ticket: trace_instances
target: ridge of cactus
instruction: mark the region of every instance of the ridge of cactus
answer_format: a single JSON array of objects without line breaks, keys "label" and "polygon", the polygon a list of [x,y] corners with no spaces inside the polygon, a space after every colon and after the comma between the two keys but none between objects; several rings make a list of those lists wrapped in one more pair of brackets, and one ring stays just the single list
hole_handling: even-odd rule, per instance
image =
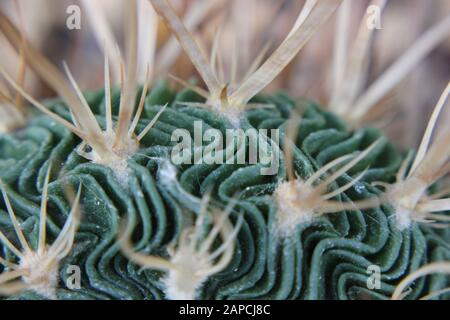
[{"label": "ridge of cactus", "polygon": [[[200,97],[188,89],[174,92],[162,81],[152,88],[146,98],[144,114],[138,126],[144,127],[158,111],[157,105],[167,103],[168,107],[142,141],[142,147],[129,161],[132,172],[129,181],[131,192],[124,192],[112,169],[83,159],[74,149],[79,140],[74,134],[45,115],[33,119],[26,127],[11,134],[1,136],[1,156],[2,178],[14,192],[8,193],[12,204],[27,230],[36,230],[36,216],[47,169],[51,163],[56,176],[61,173],[65,179],[84,186],[81,198],[83,215],[72,252],[64,260],[64,264],[83,265],[82,289],[73,291],[62,288],[56,290],[58,299],[84,298],[149,299],[164,298],[164,272],[148,269],[140,271],[141,267],[127,259],[116,244],[120,218],[126,212],[127,220],[135,224],[134,249],[158,256],[166,257],[168,247],[179,238],[183,229],[186,208],[194,215],[199,212],[202,196],[211,188],[214,201],[225,205],[241,190],[230,219],[235,220],[239,213],[244,219],[236,239],[236,249],[228,266],[222,271],[210,277],[198,291],[198,299],[248,299],[252,298],[309,299],[389,298],[397,283],[409,272],[429,262],[448,259],[448,230],[436,230],[426,225],[415,224],[403,232],[397,228],[392,208],[384,206],[367,210],[344,211],[315,218],[309,223],[300,223],[290,237],[279,240],[270,227],[276,220],[276,206],[271,196],[285,174],[262,176],[256,174],[259,165],[212,165],[198,164],[177,166],[174,181],[161,180],[161,174],[173,143],[170,138],[173,128],[184,128],[193,131],[193,120],[200,120],[206,125],[223,129],[232,126],[227,120],[210,111],[179,105],[178,101],[201,101]],[[378,129],[364,128],[351,132],[338,117],[309,101],[294,101],[283,93],[273,95],[259,95],[253,100],[273,104],[275,108],[251,110],[244,115],[248,125],[257,128],[281,128],[282,133],[293,109],[301,109],[303,116],[298,128],[297,140],[292,148],[294,168],[298,175],[306,177],[327,163],[355,151],[362,151],[382,136]],[[363,171],[365,175],[339,196],[341,201],[357,201],[382,192],[370,183],[376,181],[393,182],[405,155],[386,140],[382,140],[371,153],[335,182],[342,186]],[[49,233],[54,236],[68,205],[62,190],[62,178],[49,183]],[[418,298],[448,285],[448,278],[435,274],[427,281],[419,280],[407,298]],[[365,288],[367,267],[373,263],[380,265],[383,273],[381,290],[375,292]],[[89,104],[99,119],[103,119],[105,98],[103,90],[87,96]],[[63,117],[71,117],[61,101],[52,101],[48,107]],[[119,91],[113,92],[113,117],[117,116]],[[6,212],[2,211],[2,226],[11,229]],[[35,292],[25,292],[15,298],[38,298]],[[25,166],[13,159],[29,159]],[[61,270],[62,280],[66,276]]]},{"label": "ridge of cactus", "polygon": [[[119,299],[128,300],[183,299],[449,299],[450,221],[450,189],[444,184],[450,170],[450,129],[437,125],[450,93],[450,82],[436,104],[417,150],[402,151],[380,130],[366,121],[382,98],[410,72],[450,32],[450,17],[438,22],[362,93],[373,31],[362,26],[346,60],[349,0],[307,0],[291,30],[271,55],[263,48],[241,79],[237,79],[238,62],[234,56],[226,73],[220,50],[221,30],[214,37],[209,60],[189,28],[199,24],[202,16],[224,4],[196,6],[182,19],[167,0],[129,1],[126,6],[125,47],[123,58],[104,16],[90,1],[83,1],[104,56],[104,84],[101,90],[83,91],[64,61],[65,76],[25,38],[24,34],[5,14],[0,12],[0,30],[23,61],[58,94],[55,99],[39,101],[25,90],[22,78],[13,76],[1,65],[0,98],[0,112],[9,115],[0,127],[0,295],[6,299]],[[283,91],[271,94],[261,93],[286,67],[336,10],[337,14],[331,101],[320,104],[305,98],[295,98]],[[175,38],[158,54],[156,49],[158,16],[166,24],[197,71],[200,81],[165,74],[181,48],[174,49]],[[75,266],[79,271],[79,286],[71,289],[69,270]],[[372,288],[369,283],[374,266],[379,274],[379,286]],[[386,0],[374,0],[370,2],[384,10]],[[172,78],[182,89],[156,77]],[[23,100],[35,108],[31,111],[23,107]]]}]

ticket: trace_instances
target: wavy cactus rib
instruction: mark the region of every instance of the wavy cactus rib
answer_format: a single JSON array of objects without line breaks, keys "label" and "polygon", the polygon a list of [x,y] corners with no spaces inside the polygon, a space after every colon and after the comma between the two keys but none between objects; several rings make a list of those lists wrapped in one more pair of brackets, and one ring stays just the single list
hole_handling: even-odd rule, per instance
[{"label": "wavy cactus rib", "polygon": [[[162,160],[167,159],[173,145],[170,136],[175,127],[193,131],[193,120],[200,120],[207,126],[224,129],[230,126],[228,121],[207,110],[178,105],[178,101],[202,101],[192,90],[174,92],[160,82],[151,89],[145,101],[144,115],[137,126],[143,127],[158,111],[158,104],[169,103],[167,109],[142,141],[142,148],[128,161],[132,172],[129,181],[129,193],[125,192],[110,168],[88,162],[73,151],[79,139],[67,129],[45,116],[33,119],[25,129],[11,135],[3,135],[0,141],[2,178],[15,191],[10,193],[11,203],[28,229],[33,229],[36,207],[48,163],[62,163],[60,170],[70,180],[81,182],[85,191],[81,198],[84,215],[73,249],[60,268],[61,278],[56,294],[59,299],[85,298],[90,299],[165,299],[163,282],[166,274],[151,270],[143,270],[124,256],[116,245],[120,216],[123,211],[136,226],[135,251],[144,249],[151,255],[164,257],[168,248],[179,239],[184,227],[185,208],[198,209],[198,202],[192,201],[214,186],[213,199],[225,205],[241,190],[236,208],[241,212],[243,221],[237,237],[233,257],[225,269],[209,277],[196,295],[200,299],[262,298],[293,299],[326,299],[389,298],[402,278],[427,262],[449,259],[448,230],[433,230],[428,226],[413,224],[411,228],[403,231],[398,230],[391,208],[383,206],[368,210],[346,210],[336,214],[318,217],[307,224],[299,224],[290,237],[281,239],[273,235],[271,226],[276,222],[277,207],[270,196],[284,176],[282,172],[277,176],[259,176],[259,165],[185,165],[177,167],[174,181],[167,181]],[[302,110],[296,142],[290,145],[295,173],[305,179],[327,163],[356,151],[363,151],[381,136],[377,130],[364,128],[351,133],[337,117],[310,102],[294,102],[282,93],[274,96],[257,96],[254,101],[274,104],[275,108],[252,110],[245,114],[247,126],[258,128],[280,128],[283,132],[293,109]],[[385,140],[348,172],[354,177],[366,170],[364,176],[337,197],[342,201],[361,201],[381,192],[370,184],[375,181],[392,182],[404,157]],[[414,299],[448,286],[448,278],[438,274],[417,281],[407,298]],[[59,180],[54,180],[49,191],[49,219],[60,221],[58,208],[67,208],[66,201],[59,191]],[[82,288],[74,292],[64,287],[65,265],[74,264],[82,267]],[[373,264],[380,266],[382,273],[381,289],[373,291],[366,288],[367,267]],[[105,97],[102,92],[85,94],[94,113],[103,117]],[[71,116],[59,101],[48,106],[66,119]],[[0,210],[2,230],[12,230],[6,212]],[[349,175],[344,174],[334,182],[343,187],[352,181]],[[15,298],[38,298],[34,292],[28,292]],[[117,102],[119,91],[113,91],[112,100]],[[29,159],[25,163],[13,159]]]},{"label": "wavy cactus rib", "polygon": [[[36,287],[14,283],[21,292],[14,295],[12,290],[0,292],[13,299],[162,299],[185,298],[210,299],[382,299],[397,298],[418,299],[440,293],[439,298],[448,298],[449,277],[444,273],[430,274],[424,266],[450,260],[450,230],[414,219],[405,227],[399,228],[397,199],[389,191],[389,186],[397,186],[397,177],[428,177],[427,186],[420,189],[420,201],[413,204],[441,221],[448,221],[448,212],[435,212],[448,209],[448,189],[440,188],[438,179],[448,172],[448,152],[440,153],[450,131],[440,132],[434,143],[430,144],[431,133],[448,94],[448,87],[439,102],[412,166],[408,171],[411,157],[396,149],[379,130],[367,127],[358,128],[311,101],[291,98],[283,93],[268,95],[258,94],[286,65],[339,4],[340,0],[308,1],[290,34],[270,58],[229,95],[212,72],[181,21],[163,0],[149,0],[177,33],[211,92],[188,85],[189,90],[175,91],[164,82],[145,83],[139,88],[141,99],[133,104],[138,72],[136,65],[136,1],[132,1],[129,27],[134,36],[129,39],[125,82],[119,89],[110,84],[109,55],[105,50],[105,89],[95,92],[81,92],[68,71],[73,89],[64,84],[64,77],[30,46],[25,46],[24,55],[38,74],[57,89],[60,99],[40,103],[34,99],[2,68],[2,74],[13,87],[45,114],[29,120],[23,128],[0,136],[0,175],[7,194],[0,204],[0,282],[23,275],[16,269],[19,244],[40,249],[56,244],[59,260],[52,264],[51,294]],[[270,137],[263,136],[272,153],[281,150],[279,171],[272,175],[260,175],[263,163],[205,164],[201,163],[172,164],[170,156],[177,142],[171,138],[175,130],[182,129],[194,135],[194,122],[200,121],[204,129],[236,129],[235,118],[225,113],[198,107],[210,103],[210,96],[235,106],[257,104],[259,109],[239,108],[240,129],[280,129],[279,145],[269,143]],[[125,142],[132,138],[134,130],[140,133],[131,152],[126,152],[127,179],[120,179],[115,166],[86,156],[85,147],[110,155],[111,150],[105,142]],[[78,229],[68,222],[74,214],[64,191],[67,184],[83,186],[77,197],[83,212]],[[17,48],[21,42],[20,34],[4,15],[0,15],[0,28]],[[80,288],[68,288],[68,271],[69,266],[79,266],[81,273]],[[370,289],[368,270],[375,265],[381,271],[380,288]],[[251,146],[244,140],[230,156],[234,161]],[[205,204],[210,202],[213,208],[227,208],[206,215]],[[122,224],[129,226],[125,239],[120,237]],[[407,293],[402,291],[412,280],[416,280]],[[196,146],[195,153],[207,148]],[[54,180],[49,182],[50,166]],[[115,135],[105,139],[104,132]],[[68,228],[72,233],[61,234]]]}]

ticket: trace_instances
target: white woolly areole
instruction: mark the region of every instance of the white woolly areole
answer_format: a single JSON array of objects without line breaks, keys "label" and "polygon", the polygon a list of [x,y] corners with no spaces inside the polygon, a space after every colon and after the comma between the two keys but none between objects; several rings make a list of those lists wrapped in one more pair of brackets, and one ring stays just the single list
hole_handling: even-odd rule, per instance
[{"label": "white woolly areole", "polygon": [[26,252],[20,262],[20,269],[25,270],[25,274],[21,277],[26,285],[27,284],[30,289],[47,298],[56,299],[56,289],[58,281],[58,261],[55,259],[50,259],[46,249],[41,255],[33,251]]},{"label": "white woolly areole", "polygon": [[169,159],[161,159],[161,164],[158,171],[158,178],[162,183],[166,184],[170,184],[176,181],[177,181],[177,170],[175,166],[171,163]]},{"label": "white woolly areole", "polygon": [[116,177],[122,185],[126,185],[128,180],[129,173],[128,162],[129,158],[139,150],[139,142],[131,137],[124,142],[114,145],[114,133],[102,132],[102,134],[109,151],[107,154],[99,154],[93,149],[88,153],[82,150],[85,145],[80,145],[78,151],[79,154],[95,163],[107,166],[112,169]]},{"label": "white woolly areole", "polygon": [[312,207],[308,205],[310,199],[313,197],[314,189],[300,181],[293,181],[289,182],[284,182],[277,187],[274,194],[277,202],[278,208],[276,226],[276,231],[285,236],[292,234],[297,226],[302,223],[307,223],[312,221],[314,215],[314,211]]},{"label": "white woolly areole", "polygon": [[240,122],[242,117],[242,114],[245,109],[245,105],[241,106],[231,103],[228,101],[224,101],[219,98],[209,98],[206,105],[210,105],[212,110],[227,119],[233,127],[237,128],[240,126]]},{"label": "white woolly areole", "polygon": [[420,200],[425,193],[427,188],[427,184],[421,180],[415,177],[412,177],[408,179],[394,184],[388,192],[388,198],[389,202],[394,208],[397,227],[400,231],[410,228],[415,217],[420,215],[416,208]]},{"label": "white woolly areole", "polygon": [[178,269],[170,270],[164,281],[166,288],[166,294],[168,299],[175,300],[195,300],[197,291],[202,285],[207,278],[207,274],[200,272],[203,270],[208,270],[211,266],[207,254],[201,254],[192,250],[188,245],[187,247],[180,248],[172,258],[171,262],[177,266]]}]

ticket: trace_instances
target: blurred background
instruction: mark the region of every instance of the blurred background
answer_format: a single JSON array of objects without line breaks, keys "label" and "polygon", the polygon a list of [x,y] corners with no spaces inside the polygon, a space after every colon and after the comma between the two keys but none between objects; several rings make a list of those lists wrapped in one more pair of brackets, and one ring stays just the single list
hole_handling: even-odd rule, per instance
[{"label": "blurred background", "polygon": [[[220,29],[220,50],[225,70],[229,70],[233,55],[238,55],[238,72],[243,76],[258,54],[267,47],[269,53],[275,49],[287,35],[303,5],[304,0],[170,0],[180,15],[192,20],[190,29],[208,54]],[[0,9],[22,27],[27,37],[59,68],[63,60],[67,61],[82,90],[103,88],[103,54],[95,35],[94,28],[82,1],[70,0],[0,0]],[[428,56],[389,96],[389,106],[401,112],[385,129],[388,135],[402,146],[415,147],[420,140],[429,115],[450,78],[450,37]],[[450,13],[450,0],[389,0],[381,19],[381,30],[377,30],[372,48],[372,53],[367,84],[371,82],[423,34],[425,30]],[[336,22],[334,16],[323,26],[289,66],[266,90],[270,92],[286,90],[294,97],[307,97],[326,106],[329,99],[333,49],[333,41]],[[127,0],[86,0],[93,2],[100,8],[107,20],[118,43],[123,47],[125,23],[123,7]],[[185,55],[179,49],[173,63],[156,77],[164,77],[169,73],[185,79],[197,74]],[[352,27],[349,37],[351,43],[366,12],[369,0],[353,0],[350,21]],[[16,54],[0,35],[0,63],[15,72],[20,64]],[[52,97],[54,93],[27,70],[26,75],[26,88],[38,98]],[[69,30],[66,25],[68,7],[75,4],[81,8],[81,30]],[[157,44],[160,49],[173,39],[162,23],[158,21]],[[443,119],[441,125],[448,126],[448,122]],[[164,52],[159,57],[164,59]]]}]

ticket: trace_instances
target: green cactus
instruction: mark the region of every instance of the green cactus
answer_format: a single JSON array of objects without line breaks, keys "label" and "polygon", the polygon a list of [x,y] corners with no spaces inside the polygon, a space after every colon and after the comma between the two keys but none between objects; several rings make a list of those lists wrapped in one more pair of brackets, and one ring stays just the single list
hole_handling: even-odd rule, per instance
[{"label": "green cactus", "polygon": [[[71,208],[63,193],[63,180],[82,186],[83,217],[73,249],[60,265],[61,282],[67,278],[66,266],[77,265],[82,268],[82,286],[81,290],[56,289],[59,299],[100,299],[105,298],[128,299],[164,299],[163,273],[149,269],[139,272],[140,267],[123,256],[116,242],[120,218],[126,216],[137,225],[133,238],[135,249],[164,257],[168,246],[180,236],[184,221],[199,212],[199,200],[211,186],[214,200],[225,206],[238,190],[242,190],[231,220],[242,214],[244,221],[236,240],[236,250],[228,266],[221,272],[211,277],[197,293],[197,298],[212,299],[232,298],[321,299],[385,298],[390,296],[399,280],[409,272],[428,262],[448,259],[450,252],[448,246],[449,234],[447,229],[439,231],[417,224],[404,231],[398,231],[392,209],[388,206],[369,210],[345,211],[315,219],[311,222],[298,225],[290,238],[279,239],[271,231],[277,211],[272,195],[284,174],[266,177],[258,175],[258,165],[183,165],[176,168],[176,177],[172,182],[160,174],[170,164],[171,132],[174,128],[192,129],[193,120],[198,120],[215,128],[229,128],[229,122],[211,112],[177,105],[177,101],[198,101],[198,97],[191,91],[172,92],[163,82],[153,88],[146,99],[144,115],[140,121],[141,128],[159,111],[161,104],[170,104],[146,137],[138,153],[129,160],[130,174],[127,188],[120,184],[111,168],[87,162],[74,151],[80,140],[69,131],[46,116],[35,117],[23,130],[0,137],[2,178],[8,185],[7,194],[32,244],[37,242],[39,204],[47,169],[52,164],[53,172],[49,190],[48,230],[51,236],[56,237]],[[366,128],[350,132],[340,119],[311,102],[295,101],[281,93],[273,96],[258,96],[255,100],[269,102],[277,107],[248,111],[244,120],[256,128],[280,128],[283,133],[292,108],[304,108],[296,145],[293,149],[296,171],[300,176],[307,176],[325,164],[343,155],[363,150],[382,135],[378,130]],[[360,165],[352,170],[354,175],[369,166],[364,178],[338,198],[356,201],[381,192],[369,182],[379,180],[391,183],[404,157],[385,139]],[[448,279],[441,275],[434,275],[427,281],[422,280],[415,284],[408,298],[417,298],[448,285]],[[369,290],[366,286],[368,276],[367,267],[373,264],[380,266],[383,275],[381,290]],[[104,103],[104,91],[87,95],[92,110],[101,117]],[[53,101],[47,106],[62,116],[70,117],[60,101]],[[12,230],[7,213],[2,209],[2,230]],[[17,298],[38,298],[35,292],[25,292]],[[345,174],[337,181],[344,185],[352,177]]]},{"label": "green cactus", "polygon": [[[307,99],[293,99],[286,93],[252,95],[254,88],[245,94],[228,95],[227,85],[214,84],[206,98],[193,84],[185,83],[189,88],[177,91],[163,81],[136,89],[135,81],[127,81],[131,86],[84,93],[82,98],[63,90],[63,84],[56,84],[61,98],[34,105],[48,114],[32,117],[22,128],[0,135],[0,175],[4,201],[0,203],[0,293],[14,299],[224,299],[389,299],[403,278],[426,264],[450,259],[449,228],[434,228],[447,222],[446,206],[434,203],[447,194],[432,198],[442,190],[439,184],[448,156],[439,154],[449,133],[440,135],[432,145],[425,139],[415,158],[399,150],[378,130],[368,126],[356,129],[340,116]],[[241,129],[279,130],[279,144],[273,143],[274,136],[263,136],[263,142],[277,158],[279,170],[275,174],[262,175],[260,170],[266,166],[261,161],[229,164],[184,163],[175,165],[170,157],[178,142],[172,139],[175,129],[184,129],[194,137],[194,122],[221,131]],[[416,280],[405,298],[417,299],[448,287],[450,282],[448,276],[438,273]],[[30,252],[40,252],[50,263],[33,278],[30,274],[37,262],[24,263]],[[72,265],[80,268],[80,288],[70,288]],[[38,68],[43,58],[28,47],[26,53],[33,68]],[[239,152],[248,152],[254,140],[248,139],[238,146],[230,159],[237,160]],[[173,24],[164,2],[154,0],[155,10]],[[374,266],[380,274],[380,287],[371,288],[369,284]],[[59,79],[47,71],[39,74],[49,82]],[[436,117],[448,96],[448,87],[436,109]],[[416,201],[409,208],[402,200],[414,195]],[[192,153],[205,152],[207,145],[191,148]],[[2,16],[0,26],[3,31],[8,24]],[[20,91],[21,87],[9,78],[10,84]],[[329,0],[327,4],[337,6],[340,1]],[[433,129],[435,122],[432,117],[428,132]],[[294,32],[290,42],[301,34]],[[334,11],[326,7],[326,15]],[[24,248],[24,239],[31,249]],[[137,109],[135,121],[131,115]],[[439,298],[449,298],[448,292]]]}]

